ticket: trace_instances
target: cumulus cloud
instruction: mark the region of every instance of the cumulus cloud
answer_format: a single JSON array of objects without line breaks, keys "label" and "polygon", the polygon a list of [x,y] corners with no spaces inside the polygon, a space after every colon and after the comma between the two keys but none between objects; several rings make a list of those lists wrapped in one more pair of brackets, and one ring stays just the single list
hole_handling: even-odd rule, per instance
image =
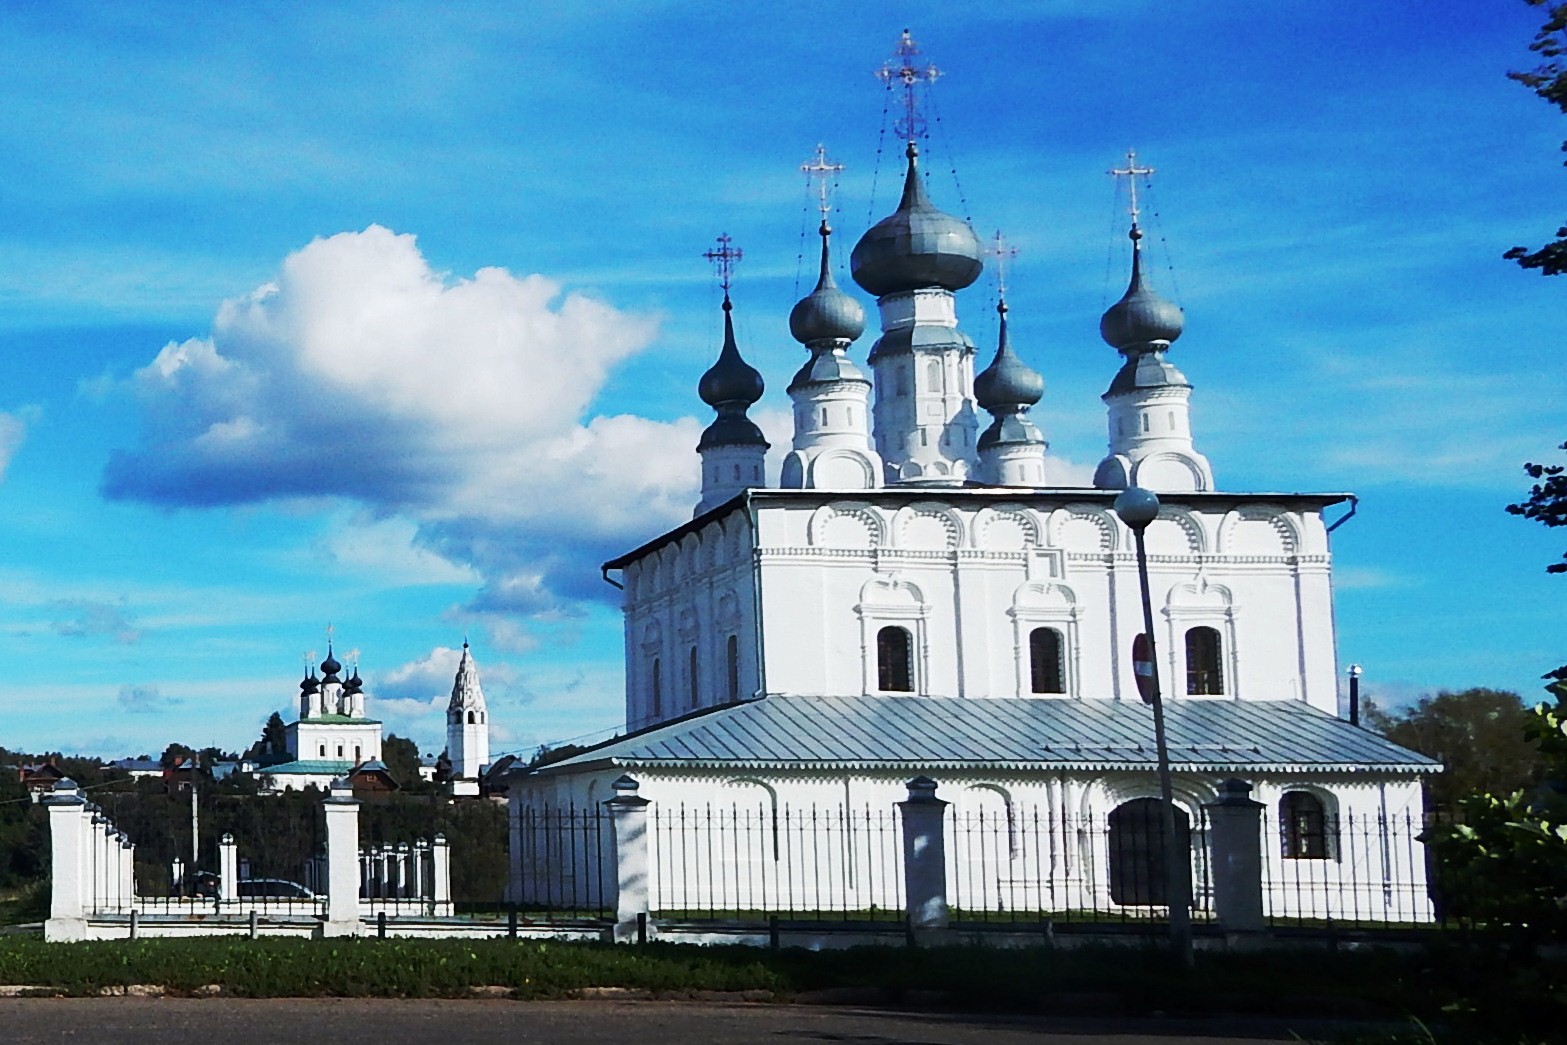
[{"label": "cumulus cloud", "polygon": [[123,644],[133,644],[140,640],[142,632],[134,623],[122,604],[85,599],[59,600],[53,604],[54,610],[61,615],[51,622],[55,632],[61,636],[82,638],[95,637],[107,637]]},{"label": "cumulus cloud", "polygon": [[146,686],[126,685],[121,687],[116,698],[120,709],[128,713],[137,714],[155,713],[182,703],[178,698],[164,697],[156,686]]},{"label": "cumulus cloud", "polygon": [[[417,527],[410,535],[384,523],[373,533],[416,554],[402,567],[472,566],[482,580],[474,611],[525,614],[552,611],[580,597],[606,597],[594,564],[687,516],[696,496],[695,419],[664,424],[632,416],[589,416],[589,407],[613,367],[651,342],[656,323],[563,289],[540,274],[520,277],[495,267],[455,281],[431,269],[412,237],[375,227],[319,239],[286,258],[275,281],[220,307],[210,336],[167,345],[127,383],[144,408],[140,443],[113,453],[102,478],[107,496],[171,505],[210,506],[333,495],[358,501],[377,520],[401,516]],[[372,554],[363,543],[338,541],[334,553],[361,562]]]}]

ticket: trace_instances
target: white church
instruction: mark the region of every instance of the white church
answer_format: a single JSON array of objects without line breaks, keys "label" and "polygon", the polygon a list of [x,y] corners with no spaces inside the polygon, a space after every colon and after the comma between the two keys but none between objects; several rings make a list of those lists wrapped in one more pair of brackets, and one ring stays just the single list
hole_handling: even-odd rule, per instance
[{"label": "white church", "polygon": [[[988,816],[991,823],[1108,823],[1109,833],[1002,846],[991,882],[1084,873],[1072,864],[1112,863],[1115,830],[1145,825],[1158,788],[1151,709],[1139,699],[1129,649],[1143,628],[1133,536],[1110,507],[1118,491],[1133,485],[1156,491],[1163,508],[1145,533],[1176,801],[1191,826],[1229,777],[1248,781],[1274,833],[1263,851],[1277,882],[1291,876],[1332,913],[1334,881],[1395,880],[1416,909],[1425,901],[1420,854],[1362,853],[1332,828],[1349,816],[1382,823],[1421,812],[1422,777],[1437,765],[1339,717],[1329,517],[1345,515],[1348,494],[1225,490],[1191,425],[1192,384],[1170,359],[1185,317],[1148,285],[1134,205],[1129,287],[1099,324],[1106,352],[1107,450],[1090,488],[1047,485],[1048,444],[1032,414],[1045,385],[1010,343],[1003,302],[997,342],[985,363],[959,321],[959,296],[980,277],[984,250],[970,226],[932,203],[912,135],[898,207],[858,237],[849,274],[877,306],[880,330],[862,365],[852,355],[866,324],[862,304],[835,284],[824,217],[819,284],[792,310],[788,327],[807,355],[787,389],[795,425],[777,490],[762,480],[768,443],[747,412],[764,396],[763,379],[741,356],[725,277],[722,348],[696,389],[717,415],[700,439],[702,490],[694,518],[603,565],[625,592],[626,735],[511,781],[513,825],[540,811],[596,808],[628,774],[657,809],[756,808],[776,822],[780,809],[885,809],[905,798],[910,777],[931,777],[956,818]],[[583,867],[542,867],[513,851],[513,891],[525,900],[541,876],[583,875]],[[844,880],[843,905],[856,905],[851,835],[838,855],[817,856]],[[1123,886],[1111,903],[1150,902]],[[686,844],[655,832],[654,848]],[[1157,846],[1120,847],[1152,858]]]},{"label": "white church", "polygon": [[[356,663],[346,679],[340,677],[343,667],[330,648],[319,666],[320,677],[312,667],[299,684],[296,720],[285,725],[287,761],[256,768],[263,791],[301,790],[307,787],[329,788],[334,780],[367,772],[388,775],[382,757],[382,722],[367,715],[367,695]],[[447,791],[455,797],[476,797],[481,793],[480,782],[490,762],[488,709],[469,644],[464,640],[446,712]]]}]

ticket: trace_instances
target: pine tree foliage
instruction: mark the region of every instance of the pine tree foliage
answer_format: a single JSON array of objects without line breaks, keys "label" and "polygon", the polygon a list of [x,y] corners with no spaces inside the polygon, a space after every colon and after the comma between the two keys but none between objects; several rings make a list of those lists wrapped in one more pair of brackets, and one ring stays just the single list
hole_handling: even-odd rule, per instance
[{"label": "pine tree foliage", "polygon": [[[1546,21],[1537,32],[1529,48],[1543,60],[1531,70],[1509,72],[1508,77],[1532,89],[1539,97],[1567,113],[1567,67],[1562,62],[1567,53],[1567,3],[1560,0],[1525,0],[1532,6],[1545,7]],[[1527,269],[1538,269],[1544,275],[1556,275],[1567,271],[1567,225],[1556,230],[1556,239],[1535,250],[1519,246],[1509,250],[1503,255]],[[1567,152],[1567,141],[1562,149]]]}]

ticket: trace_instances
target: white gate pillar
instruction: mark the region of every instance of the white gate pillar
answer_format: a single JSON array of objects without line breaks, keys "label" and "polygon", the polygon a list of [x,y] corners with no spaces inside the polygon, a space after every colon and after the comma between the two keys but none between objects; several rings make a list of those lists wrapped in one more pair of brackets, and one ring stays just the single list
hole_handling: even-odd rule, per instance
[{"label": "white gate pillar", "polygon": [[1266,929],[1263,901],[1261,823],[1263,805],[1248,797],[1253,787],[1245,781],[1231,778],[1219,784],[1219,798],[1202,806],[1208,815],[1215,912],[1220,926],[1227,932],[1260,932]]},{"label": "white gate pillar", "polygon": [[87,939],[87,927],[84,906],[84,862],[88,859],[87,804],[75,782],[63,777],[43,800],[48,812],[51,835],[52,874],[50,916],[44,927],[45,939],[54,942],[72,942]]},{"label": "white gate pillar", "polygon": [[232,834],[226,833],[221,836],[219,844],[219,886],[218,899],[223,902],[237,900],[238,861],[237,854],[237,845]]},{"label": "white gate pillar", "polygon": [[321,928],[321,935],[326,937],[357,936],[363,931],[360,909],[359,839],[358,820],[360,802],[353,797],[351,786],[345,777],[332,780],[329,796],[324,800],[327,841],[327,913]]},{"label": "white gate pillar", "polygon": [[[612,820],[616,874],[615,921],[614,934],[616,939],[636,939],[639,914],[647,925],[647,934],[652,935],[650,920],[651,876],[650,849],[648,834],[648,808],[650,800],[638,796],[639,783],[627,773],[614,782],[615,797],[604,802]],[[567,872],[573,875],[584,874],[585,868],[573,867]]]},{"label": "white gate pillar", "polygon": [[444,834],[436,834],[431,847],[431,890],[432,914],[441,917],[449,917],[454,913],[451,892],[450,848]]},{"label": "white gate pillar", "polygon": [[908,798],[897,804],[902,820],[906,910],[909,925],[914,930],[945,929],[949,923],[946,872],[944,818],[948,803],[935,797],[937,783],[928,777],[920,776],[907,782]]}]

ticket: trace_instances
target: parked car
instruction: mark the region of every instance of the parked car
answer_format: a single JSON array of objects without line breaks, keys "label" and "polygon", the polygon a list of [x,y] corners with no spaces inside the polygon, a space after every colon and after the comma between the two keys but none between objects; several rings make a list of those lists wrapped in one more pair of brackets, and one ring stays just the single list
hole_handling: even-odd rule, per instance
[{"label": "parked car", "polygon": [[288,880],[268,878],[240,879],[236,884],[236,895],[241,898],[265,898],[299,900],[312,900],[316,898],[314,894],[302,884]]}]

